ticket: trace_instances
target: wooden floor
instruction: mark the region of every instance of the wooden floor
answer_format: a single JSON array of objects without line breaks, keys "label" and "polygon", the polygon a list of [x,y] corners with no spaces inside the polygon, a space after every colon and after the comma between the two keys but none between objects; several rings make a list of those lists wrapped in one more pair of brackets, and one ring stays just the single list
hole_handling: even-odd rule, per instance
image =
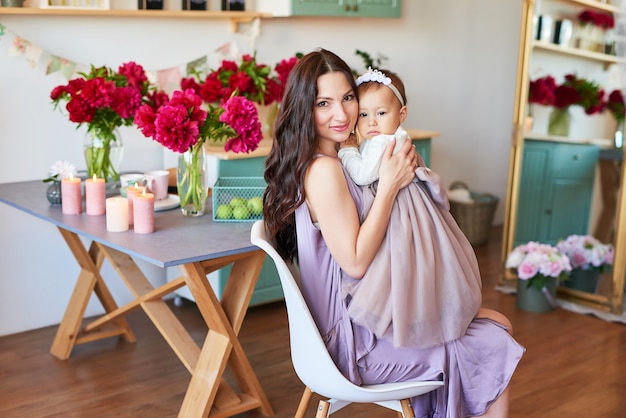
[{"label": "wooden floor", "polygon": [[[129,321],[139,340],[133,345],[116,338],[77,346],[68,361],[60,361],[50,355],[49,349],[57,328],[51,327],[0,338],[0,418],[80,417],[175,417],[182,401],[190,376],[141,310],[129,315]],[[494,228],[488,245],[476,248],[483,277],[484,306],[501,311],[513,321],[515,337],[527,350],[512,381],[510,418],[621,417],[626,415],[626,326],[559,309],[548,313],[530,313],[515,309],[515,297],[494,291],[500,267],[500,228]],[[241,332],[242,343],[274,409],[277,418],[293,417],[303,387],[295,375],[290,362],[285,308],[281,302],[250,309]],[[198,343],[203,340],[206,330],[194,304],[188,302],[173,309]],[[371,405],[352,405],[332,417],[395,417],[390,411]],[[262,417],[257,412],[238,416],[249,418]],[[314,416],[313,404],[320,398],[314,398],[308,416]]]}]

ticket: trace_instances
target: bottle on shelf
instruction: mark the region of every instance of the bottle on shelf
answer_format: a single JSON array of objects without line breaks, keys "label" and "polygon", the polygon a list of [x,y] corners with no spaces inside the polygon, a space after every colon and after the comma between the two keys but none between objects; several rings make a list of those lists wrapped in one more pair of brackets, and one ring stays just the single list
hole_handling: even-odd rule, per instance
[{"label": "bottle on shelf", "polygon": [[222,10],[225,11],[244,11],[245,9],[245,0],[222,0],[221,4],[222,6]]},{"label": "bottle on shelf", "polygon": [[182,0],[182,9],[185,10],[207,10],[207,4],[206,0]]},{"label": "bottle on shelf", "polygon": [[163,8],[163,0],[138,0],[138,9],[140,10],[144,9],[155,10],[162,10]]}]

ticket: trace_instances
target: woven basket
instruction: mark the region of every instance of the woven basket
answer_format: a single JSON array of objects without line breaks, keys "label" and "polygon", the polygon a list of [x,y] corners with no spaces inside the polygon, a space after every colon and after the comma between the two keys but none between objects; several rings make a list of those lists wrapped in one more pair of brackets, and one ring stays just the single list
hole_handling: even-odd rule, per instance
[{"label": "woven basket", "polygon": [[[465,235],[470,243],[474,246],[484,245],[487,242],[497,206],[498,202],[498,197],[492,194],[486,193],[469,192],[473,202],[462,202],[450,200],[450,212]],[[450,185],[450,190],[463,188],[469,191],[468,185],[461,181],[456,181]]]}]

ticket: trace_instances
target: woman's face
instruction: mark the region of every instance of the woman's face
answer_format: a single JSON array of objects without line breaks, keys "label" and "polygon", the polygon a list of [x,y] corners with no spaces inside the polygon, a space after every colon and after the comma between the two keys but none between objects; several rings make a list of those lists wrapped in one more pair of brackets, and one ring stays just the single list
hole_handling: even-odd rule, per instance
[{"label": "woman's face", "polygon": [[320,148],[324,149],[337,146],[335,144],[345,141],[354,129],[358,113],[358,103],[353,90],[345,75],[340,72],[333,72],[322,75],[318,78],[317,85],[318,94],[315,102],[314,115],[316,135]]}]

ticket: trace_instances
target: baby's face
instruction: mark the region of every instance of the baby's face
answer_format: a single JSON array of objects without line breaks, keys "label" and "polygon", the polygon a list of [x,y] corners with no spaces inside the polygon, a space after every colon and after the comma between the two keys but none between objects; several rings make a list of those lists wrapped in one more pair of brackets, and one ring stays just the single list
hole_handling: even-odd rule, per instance
[{"label": "baby's face", "polygon": [[390,135],[394,134],[402,121],[401,104],[391,89],[381,84],[377,89],[370,89],[360,94],[359,105],[359,113],[357,123],[357,129],[361,138],[368,139],[380,134],[385,134]]}]

